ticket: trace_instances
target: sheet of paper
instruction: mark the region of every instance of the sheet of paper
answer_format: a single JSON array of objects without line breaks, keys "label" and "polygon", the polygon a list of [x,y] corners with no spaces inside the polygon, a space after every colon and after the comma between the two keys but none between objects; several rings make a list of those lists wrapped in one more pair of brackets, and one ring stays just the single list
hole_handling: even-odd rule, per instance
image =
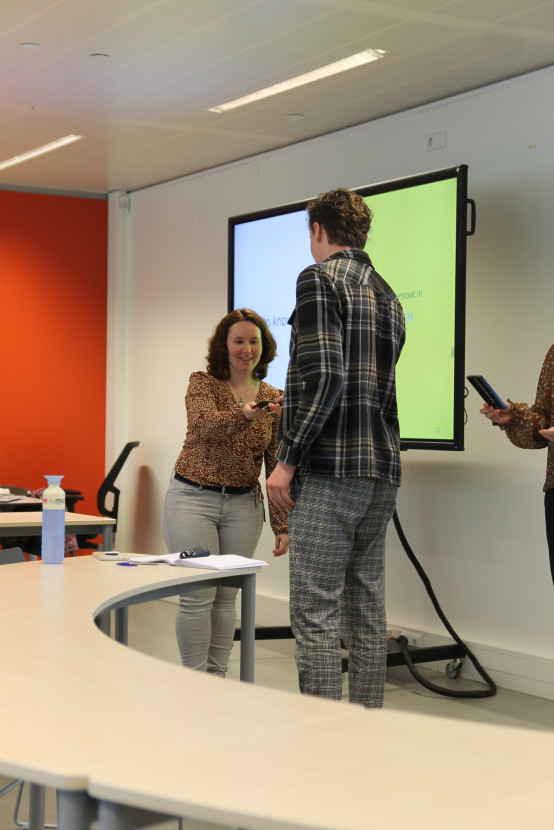
[{"label": "sheet of paper", "polygon": [[247,557],[230,554],[225,555],[212,555],[204,557],[181,559],[177,559],[171,562],[172,565],[209,569],[224,570],[242,568],[252,566],[264,566],[269,564],[263,560],[255,560]]},{"label": "sheet of paper", "polygon": [[254,560],[247,557],[232,554],[222,555],[213,555],[198,557],[190,557],[183,559],[180,558],[180,552],[156,556],[138,556],[130,558],[130,562],[138,564],[166,564],[174,566],[181,566],[220,570],[224,570],[247,567],[252,565],[257,566],[264,566],[269,564],[263,560]]},{"label": "sheet of paper", "polygon": [[178,560],[180,556],[179,552],[175,553],[156,556],[137,556],[130,559],[131,562],[138,564],[156,564],[161,563],[174,564],[176,560]]}]

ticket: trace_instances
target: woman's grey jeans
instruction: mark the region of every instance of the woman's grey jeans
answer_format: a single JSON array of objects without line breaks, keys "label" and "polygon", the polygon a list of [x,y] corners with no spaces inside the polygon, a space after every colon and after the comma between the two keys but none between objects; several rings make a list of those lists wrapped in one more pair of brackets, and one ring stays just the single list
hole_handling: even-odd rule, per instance
[{"label": "woman's grey jeans", "polygon": [[[165,543],[170,554],[196,546],[206,546],[212,555],[235,554],[250,557],[254,554],[262,530],[264,513],[261,499],[255,501],[254,493],[227,495],[184,483],[172,476],[166,496],[163,513],[162,528]],[[236,595],[238,590],[215,581],[208,587],[201,587],[180,597],[176,620],[176,636],[183,666],[222,676],[226,674],[236,623]]]}]

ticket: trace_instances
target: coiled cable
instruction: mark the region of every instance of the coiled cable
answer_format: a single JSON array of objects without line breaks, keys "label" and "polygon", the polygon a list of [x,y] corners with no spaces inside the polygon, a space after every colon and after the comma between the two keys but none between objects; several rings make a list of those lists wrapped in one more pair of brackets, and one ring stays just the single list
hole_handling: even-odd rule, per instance
[{"label": "coiled cable", "polygon": [[415,679],[426,688],[438,694],[450,697],[469,698],[482,698],[494,696],[497,690],[496,685],[471,651],[464,643],[448,621],[438,602],[429,579],[410,546],[403,531],[396,510],[393,515],[393,522],[400,540],[408,557],[412,563],[423,583],[434,607],[439,617],[447,630],[457,644],[468,658],[487,685],[487,689],[465,690],[459,691],[439,686],[427,680],[416,668],[411,658],[406,637],[402,636],[396,639],[407,668]]}]

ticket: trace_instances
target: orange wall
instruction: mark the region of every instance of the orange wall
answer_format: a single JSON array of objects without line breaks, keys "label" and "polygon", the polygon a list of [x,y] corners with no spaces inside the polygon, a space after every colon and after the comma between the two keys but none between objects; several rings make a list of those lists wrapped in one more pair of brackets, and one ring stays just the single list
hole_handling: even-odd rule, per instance
[{"label": "orange wall", "polygon": [[29,193],[0,191],[0,483],[36,488],[46,486],[44,474],[63,474],[62,488],[82,490],[86,500],[77,504],[78,512],[96,513],[96,492],[104,477],[106,386],[107,246],[108,202],[104,200]]}]

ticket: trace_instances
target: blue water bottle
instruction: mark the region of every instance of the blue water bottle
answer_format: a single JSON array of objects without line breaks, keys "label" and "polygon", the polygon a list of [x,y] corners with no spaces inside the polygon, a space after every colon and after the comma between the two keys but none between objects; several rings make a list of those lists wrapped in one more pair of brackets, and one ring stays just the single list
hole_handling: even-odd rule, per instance
[{"label": "blue water bottle", "polygon": [[63,475],[45,475],[48,485],[42,496],[43,505],[42,512],[42,540],[41,555],[43,564],[60,564],[64,562],[65,542],[65,494],[60,485]]}]

